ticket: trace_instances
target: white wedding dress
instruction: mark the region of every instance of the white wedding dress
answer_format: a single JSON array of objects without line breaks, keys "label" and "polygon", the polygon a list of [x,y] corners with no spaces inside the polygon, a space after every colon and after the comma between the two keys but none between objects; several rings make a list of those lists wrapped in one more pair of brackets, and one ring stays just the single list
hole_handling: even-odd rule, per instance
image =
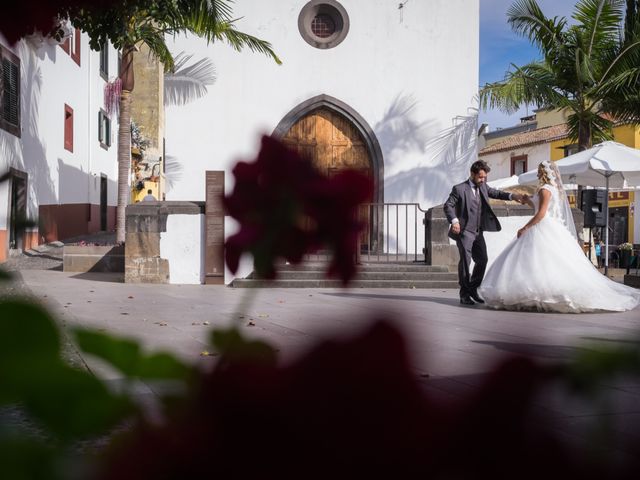
[{"label": "white wedding dress", "polygon": [[[488,306],[496,309],[549,311],[567,313],[606,311],[623,311],[632,309],[640,304],[640,291],[613,281],[600,273],[582,251],[576,239],[558,216],[559,192],[553,185],[543,185],[552,194],[546,215],[540,222],[527,229],[522,236],[510,242],[487,271],[479,291]],[[539,207],[539,194],[532,198],[536,212]]]}]

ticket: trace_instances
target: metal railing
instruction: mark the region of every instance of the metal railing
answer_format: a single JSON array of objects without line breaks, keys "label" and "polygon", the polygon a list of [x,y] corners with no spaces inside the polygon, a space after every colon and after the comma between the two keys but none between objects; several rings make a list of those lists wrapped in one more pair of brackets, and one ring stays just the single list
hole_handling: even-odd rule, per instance
[{"label": "metal railing", "polygon": [[[416,203],[369,203],[358,206],[358,219],[364,226],[359,236],[355,262],[390,262],[403,263],[426,262],[426,233],[426,212]],[[325,261],[329,257],[325,251],[306,256],[309,261]]]}]

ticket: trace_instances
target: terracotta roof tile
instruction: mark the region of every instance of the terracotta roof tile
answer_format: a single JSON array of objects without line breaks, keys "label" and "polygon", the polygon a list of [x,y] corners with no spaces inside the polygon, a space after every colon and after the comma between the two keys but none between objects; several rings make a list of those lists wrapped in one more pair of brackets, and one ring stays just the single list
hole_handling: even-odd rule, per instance
[{"label": "terracotta roof tile", "polygon": [[568,131],[567,124],[560,124],[512,135],[499,142],[484,148],[479,153],[480,156],[512,149],[527,146],[543,143],[546,143],[568,137]]}]

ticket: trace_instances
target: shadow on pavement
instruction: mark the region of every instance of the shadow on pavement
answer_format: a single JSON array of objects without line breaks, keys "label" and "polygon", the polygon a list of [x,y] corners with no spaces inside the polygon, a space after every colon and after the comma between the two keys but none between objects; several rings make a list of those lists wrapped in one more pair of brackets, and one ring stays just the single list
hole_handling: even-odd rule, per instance
[{"label": "shadow on pavement", "polygon": [[405,301],[413,301],[437,303],[449,306],[460,306],[459,298],[445,298],[426,296],[419,296],[383,294],[368,293],[332,292],[322,292],[322,295],[326,295],[346,298],[377,299],[381,299]]},{"label": "shadow on pavement", "polygon": [[72,278],[94,281],[102,282],[117,283],[124,283],[124,272],[87,272],[85,273],[80,273],[71,277]]},{"label": "shadow on pavement", "polygon": [[472,340],[473,343],[492,346],[498,350],[507,352],[531,358],[541,358],[561,360],[569,360],[575,358],[576,355],[589,350],[587,348],[566,346],[562,345],[550,345],[506,342],[478,340]]}]

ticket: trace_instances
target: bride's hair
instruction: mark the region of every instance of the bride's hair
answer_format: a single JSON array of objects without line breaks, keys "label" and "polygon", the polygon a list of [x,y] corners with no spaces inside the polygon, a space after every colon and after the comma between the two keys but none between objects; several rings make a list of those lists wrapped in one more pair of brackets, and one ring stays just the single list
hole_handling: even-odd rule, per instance
[{"label": "bride's hair", "polygon": [[539,182],[541,186],[547,184],[552,184],[552,182],[546,167],[543,162],[538,165],[538,176]]}]

